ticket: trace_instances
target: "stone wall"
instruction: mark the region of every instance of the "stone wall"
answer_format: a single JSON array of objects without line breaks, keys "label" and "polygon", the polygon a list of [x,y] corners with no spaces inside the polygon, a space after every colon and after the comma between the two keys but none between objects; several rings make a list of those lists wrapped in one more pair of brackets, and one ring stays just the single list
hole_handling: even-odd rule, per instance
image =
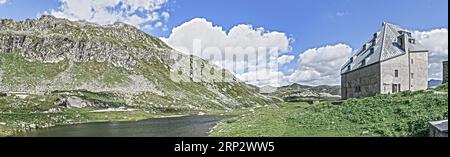
[{"label": "stone wall", "polygon": [[[400,84],[401,91],[413,91],[424,90],[428,88],[428,84],[427,80],[428,76],[428,52],[415,52],[396,57],[382,62],[381,65],[381,94],[389,94],[394,92],[392,88],[393,84]],[[398,70],[398,77],[395,76],[395,71]]]},{"label": "stone wall", "polygon": [[448,120],[446,120],[442,121],[430,122],[429,136],[432,137],[448,137]]},{"label": "stone wall", "polygon": [[358,70],[343,74],[341,77],[341,87],[342,99],[345,99],[344,100],[349,98],[360,97],[372,96],[376,95],[380,93],[380,65],[381,64],[377,63]]},{"label": "stone wall", "polygon": [[413,91],[426,90],[428,87],[428,52],[411,52],[410,55],[410,59],[414,60],[411,63],[411,73],[415,76],[411,77],[411,89],[409,90]]},{"label": "stone wall", "polygon": [[[410,89],[409,84],[410,84],[409,79],[409,65],[408,56],[406,55],[402,55],[382,62],[381,65],[381,82],[382,80],[381,87],[381,94],[389,94],[393,93],[393,89],[392,88],[393,84],[400,84],[400,90],[402,91],[406,91]],[[398,76],[395,76],[395,71],[397,70],[398,72]]]}]

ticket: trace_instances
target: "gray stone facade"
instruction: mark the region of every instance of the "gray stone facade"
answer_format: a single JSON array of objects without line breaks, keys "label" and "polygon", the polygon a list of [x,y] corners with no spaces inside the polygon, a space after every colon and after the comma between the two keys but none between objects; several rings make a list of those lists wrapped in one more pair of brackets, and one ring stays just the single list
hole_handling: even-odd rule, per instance
[{"label": "gray stone facade", "polygon": [[444,61],[443,64],[443,83],[448,83],[448,61]]},{"label": "gray stone facade", "polygon": [[414,91],[423,90],[428,88],[428,51],[424,48],[412,38],[411,34],[398,26],[384,22],[380,31],[374,34],[373,38],[360,49],[349,60],[341,69],[341,81],[342,99],[371,96],[379,94],[386,94],[397,93],[403,91]]}]

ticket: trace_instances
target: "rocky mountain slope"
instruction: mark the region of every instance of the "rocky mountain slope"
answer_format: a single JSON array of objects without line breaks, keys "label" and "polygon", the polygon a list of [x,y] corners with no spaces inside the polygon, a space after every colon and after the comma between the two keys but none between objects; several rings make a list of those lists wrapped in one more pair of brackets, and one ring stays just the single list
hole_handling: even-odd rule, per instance
[{"label": "rocky mountain slope", "polygon": [[[131,26],[121,23],[103,26],[85,22],[74,22],[49,16],[42,16],[41,18],[21,21],[15,21],[7,19],[0,20],[0,92],[6,93],[19,92],[30,94],[45,95],[51,93],[82,93],[86,91],[105,94],[115,97],[114,100],[128,106],[161,110],[198,110],[207,108],[222,109],[230,109],[269,104],[270,100],[254,91],[250,90],[230,73],[194,56],[187,56],[173,50],[162,41],[143,32]],[[229,81],[223,83],[223,78]],[[179,65],[180,61],[185,64]]]}]

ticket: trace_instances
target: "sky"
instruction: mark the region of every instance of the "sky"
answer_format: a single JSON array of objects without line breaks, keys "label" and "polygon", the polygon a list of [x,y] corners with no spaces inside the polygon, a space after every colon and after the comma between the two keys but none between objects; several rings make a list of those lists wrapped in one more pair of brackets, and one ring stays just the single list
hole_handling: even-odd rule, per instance
[{"label": "sky", "polygon": [[[440,62],[448,59],[448,0],[293,0],[145,0],[5,0],[0,0],[0,18],[24,19],[29,18],[35,18],[43,14],[49,14],[62,18],[73,20],[84,20],[100,24],[110,24],[116,22],[124,22],[135,26],[147,33],[158,37],[174,48],[181,51],[188,51],[193,48],[193,41],[197,39],[201,40],[202,47],[216,47],[223,51],[222,54],[252,54],[252,52],[234,50],[228,53],[224,49],[228,47],[275,47],[279,49],[274,52],[268,52],[267,65],[260,65],[261,61],[258,57],[253,59],[259,64],[251,64],[245,68],[235,68],[250,60],[230,60],[226,58],[217,59],[203,58],[210,60],[214,63],[233,72],[237,77],[246,82],[260,86],[268,85],[277,86],[286,85],[292,83],[299,83],[311,85],[319,85],[323,84],[336,85],[340,83],[339,76],[340,67],[354,51],[371,38],[372,34],[380,29],[382,22],[388,22],[399,25],[411,31],[430,51],[430,70],[429,79],[441,79]],[[272,68],[272,63],[277,63]]]}]

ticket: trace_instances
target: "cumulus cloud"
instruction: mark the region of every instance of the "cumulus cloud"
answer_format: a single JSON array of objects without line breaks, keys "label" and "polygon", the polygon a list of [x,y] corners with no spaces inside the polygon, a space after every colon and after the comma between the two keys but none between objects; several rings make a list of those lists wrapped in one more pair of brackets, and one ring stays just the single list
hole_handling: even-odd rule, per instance
[{"label": "cumulus cloud", "polygon": [[289,83],[286,76],[283,72],[272,69],[265,69],[261,70],[248,72],[240,75],[237,75],[237,78],[241,80],[245,80],[246,82],[247,83],[255,85],[261,87],[269,85],[269,86],[276,87],[288,85]]},{"label": "cumulus cloud", "polygon": [[289,77],[289,81],[311,85],[321,85],[325,84],[332,85],[336,85],[340,84],[340,68],[352,54],[352,49],[349,45],[343,44],[338,44],[334,45],[330,45],[318,48],[309,49],[299,55],[299,67]]},{"label": "cumulus cloud", "polygon": [[295,58],[295,56],[289,55],[283,55],[277,59],[280,66],[281,66],[291,63]]},{"label": "cumulus cloud", "polygon": [[278,71],[279,60],[283,64],[290,62],[293,58],[289,56],[280,56],[290,50],[290,45],[291,39],[284,33],[267,31],[263,28],[255,28],[251,25],[243,24],[232,27],[228,32],[219,26],[216,26],[211,22],[203,18],[196,18],[177,27],[173,28],[172,32],[168,38],[161,39],[175,49],[184,53],[196,55],[232,72],[242,80],[254,84],[261,84],[269,81],[268,77],[275,78],[271,76],[280,75]]},{"label": "cumulus cloud", "polygon": [[0,5],[4,4],[9,0],[0,0]]},{"label": "cumulus cloud", "polygon": [[51,10],[43,14],[49,14],[61,18],[65,18],[71,20],[83,20],[100,24],[112,24],[116,22],[122,22],[141,28],[153,29],[156,24],[156,28],[161,27],[162,23],[167,21],[170,16],[168,12],[161,10],[162,6],[168,2],[168,0],[59,0],[60,4],[59,8]]},{"label": "cumulus cloud", "polygon": [[444,61],[448,60],[448,29],[433,29],[435,30],[425,31],[415,31],[413,32],[413,36],[424,46],[429,50],[429,79],[433,79],[442,80],[442,61]]},{"label": "cumulus cloud", "polygon": [[[223,51],[227,48],[257,48],[263,47],[270,48],[278,48],[280,52],[285,52],[289,50],[290,39],[284,33],[276,32],[268,32],[263,28],[253,28],[253,26],[244,24],[235,26],[227,32],[220,26],[214,26],[212,22],[210,22],[203,18],[195,18],[173,29],[171,34],[168,38],[164,39],[168,44],[175,48],[181,48],[186,49],[192,52],[194,49],[194,41],[196,40],[201,42],[201,46],[205,49],[209,47],[215,47],[220,49]],[[231,53],[244,53],[242,52],[230,52]]]}]

